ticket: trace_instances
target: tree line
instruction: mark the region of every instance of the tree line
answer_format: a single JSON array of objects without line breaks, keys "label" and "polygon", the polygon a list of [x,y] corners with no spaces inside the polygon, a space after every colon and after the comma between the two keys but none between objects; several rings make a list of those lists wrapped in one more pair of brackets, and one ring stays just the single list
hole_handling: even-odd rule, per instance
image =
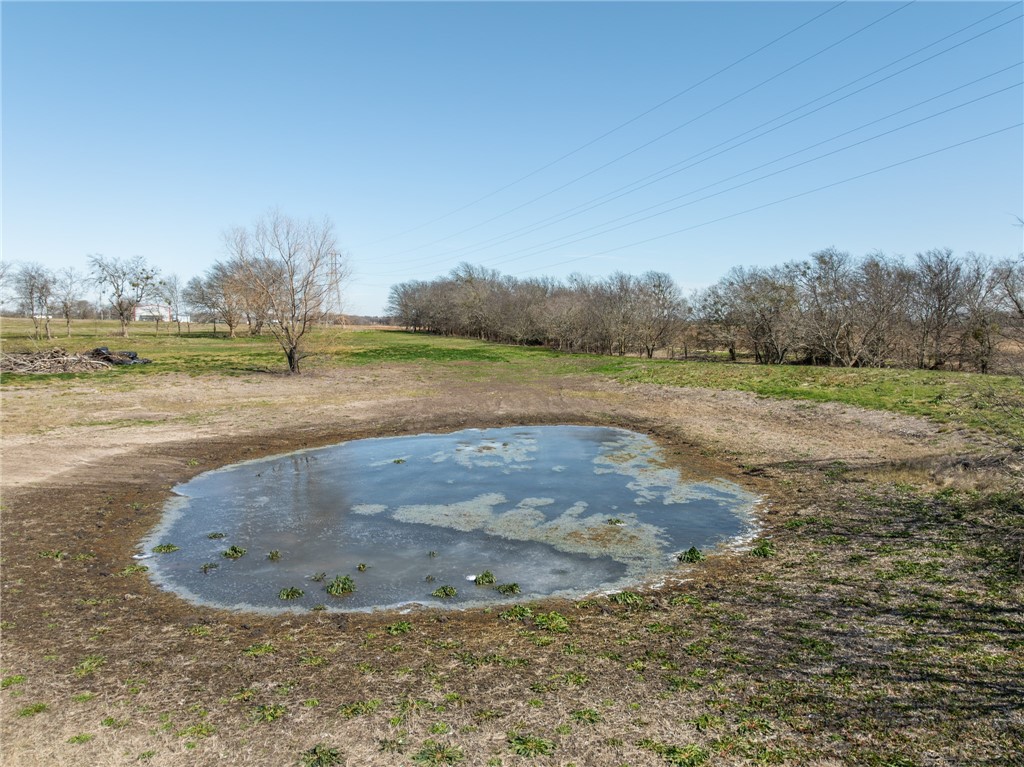
[{"label": "tree line", "polygon": [[71,268],[55,272],[35,263],[0,264],[0,284],[12,293],[18,312],[32,318],[36,340],[54,338],[50,322],[57,316],[64,320],[68,337],[71,333],[71,320],[97,312],[83,297],[89,288],[101,291],[98,309],[119,320],[121,335],[127,338],[138,307],[154,302],[169,308],[169,319],[180,324],[183,316],[195,314],[198,321],[223,323],[232,339],[243,322],[253,335],[269,330],[283,349],[291,372],[299,373],[301,360],[308,356],[307,332],[326,317],[340,311],[340,287],[348,275],[348,258],[337,245],[332,222],[326,218],[320,221],[295,219],[273,210],[258,219],[251,227],[238,227],[224,232],[225,259],[214,262],[206,272],[183,283],[177,275],[163,276],[142,257],[121,258],[90,254],[88,274]]},{"label": "tree line", "polygon": [[771,267],[735,267],[714,284],[687,297],[668,274],[650,271],[638,276],[618,272],[604,279],[575,274],[563,281],[546,278],[519,279],[482,267],[463,263],[446,275],[429,281],[412,280],[392,286],[387,307],[395,323],[411,330],[515,344],[541,345],[564,351],[620,355],[687,357],[699,352],[719,352],[734,361],[745,355],[762,364],[796,363],[851,367],[909,367],[990,372],[1013,341],[1024,341],[1024,256],[997,262],[971,252],[960,257],[948,249],[933,249],[906,259],[875,253],[859,258],[831,247],[801,260]]}]

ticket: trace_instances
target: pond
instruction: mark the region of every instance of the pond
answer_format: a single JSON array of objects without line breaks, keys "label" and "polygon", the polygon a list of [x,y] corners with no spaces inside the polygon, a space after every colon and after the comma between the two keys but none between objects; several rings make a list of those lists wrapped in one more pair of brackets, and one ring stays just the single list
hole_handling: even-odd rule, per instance
[{"label": "pond", "polygon": [[616,428],[584,426],[545,426],[462,430],[454,433],[359,440],[241,463],[199,475],[174,489],[176,497],[166,505],[162,520],[142,544],[142,558],[156,583],[194,603],[230,609],[281,611],[298,609],[365,610],[413,605],[460,607],[552,595],[572,597],[599,591],[612,591],[668,574],[678,566],[677,555],[691,547],[706,549],[751,534],[756,496],[723,479],[685,483],[649,436]]}]

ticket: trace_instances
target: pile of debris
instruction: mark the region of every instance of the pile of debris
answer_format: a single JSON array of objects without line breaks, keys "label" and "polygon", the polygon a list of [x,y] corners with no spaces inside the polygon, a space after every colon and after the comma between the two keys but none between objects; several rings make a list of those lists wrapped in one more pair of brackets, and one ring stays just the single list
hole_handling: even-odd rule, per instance
[{"label": "pile of debris", "polygon": [[36,352],[24,352],[0,353],[0,371],[18,373],[42,373],[85,372],[104,369],[117,365],[150,364],[150,359],[140,358],[135,351],[111,351],[106,347],[99,347],[88,352],[76,353],[59,348]]}]

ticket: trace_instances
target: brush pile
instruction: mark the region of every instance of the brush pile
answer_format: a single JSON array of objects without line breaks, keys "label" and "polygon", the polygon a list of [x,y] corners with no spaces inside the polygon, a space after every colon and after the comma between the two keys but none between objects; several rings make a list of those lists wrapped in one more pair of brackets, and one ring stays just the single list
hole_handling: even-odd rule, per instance
[{"label": "brush pile", "polygon": [[104,369],[117,365],[147,364],[152,360],[137,357],[137,353],[130,351],[111,352],[107,347],[101,347],[85,353],[77,353],[58,348],[35,352],[26,352],[0,353],[0,371],[18,373],[53,373],[86,372]]}]

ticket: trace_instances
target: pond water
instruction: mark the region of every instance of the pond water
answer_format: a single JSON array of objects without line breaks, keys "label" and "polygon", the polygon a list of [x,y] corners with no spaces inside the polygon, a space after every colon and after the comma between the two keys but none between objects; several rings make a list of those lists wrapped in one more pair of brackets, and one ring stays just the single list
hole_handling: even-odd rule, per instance
[{"label": "pond water", "polygon": [[750,533],[756,496],[725,480],[683,482],[678,471],[666,465],[659,447],[646,435],[608,427],[548,426],[464,430],[454,433],[360,440],[242,463],[205,473],[175,488],[160,525],[144,540],[140,555],[157,584],[195,603],[227,608],[268,611],[303,609],[362,610],[415,604],[460,607],[549,595],[570,596],[623,588],[677,568],[676,554],[694,546],[703,550]]}]

